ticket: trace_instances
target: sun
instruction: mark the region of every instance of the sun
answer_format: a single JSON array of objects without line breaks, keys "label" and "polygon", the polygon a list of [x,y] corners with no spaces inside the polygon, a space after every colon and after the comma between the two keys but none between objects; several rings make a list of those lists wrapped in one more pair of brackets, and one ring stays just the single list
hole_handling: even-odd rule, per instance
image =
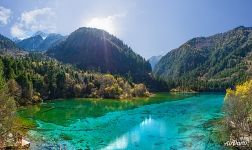
[{"label": "sun", "polygon": [[114,21],[114,17],[112,16],[107,16],[109,17],[101,18],[95,17],[90,19],[85,25],[85,26],[95,28],[102,29],[112,34],[116,34],[115,24]]}]

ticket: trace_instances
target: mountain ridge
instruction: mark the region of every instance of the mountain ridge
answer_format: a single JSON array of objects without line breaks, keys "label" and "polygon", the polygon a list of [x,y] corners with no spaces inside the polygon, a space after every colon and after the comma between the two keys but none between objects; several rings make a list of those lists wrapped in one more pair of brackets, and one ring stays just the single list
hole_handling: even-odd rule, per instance
[{"label": "mountain ridge", "polygon": [[59,43],[65,39],[67,37],[62,36],[62,35],[55,33],[49,33],[51,34],[44,33],[40,31],[38,31],[32,36],[22,40],[16,40],[16,42],[15,43],[20,47],[28,51],[45,51],[49,49],[51,47],[58,44]]}]

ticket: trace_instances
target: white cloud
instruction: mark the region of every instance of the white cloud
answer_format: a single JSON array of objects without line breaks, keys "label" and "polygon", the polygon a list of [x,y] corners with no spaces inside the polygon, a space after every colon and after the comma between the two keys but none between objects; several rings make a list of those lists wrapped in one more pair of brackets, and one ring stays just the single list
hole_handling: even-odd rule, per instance
[{"label": "white cloud", "polygon": [[89,20],[86,22],[82,23],[84,26],[96,28],[105,30],[110,33],[112,34],[116,34],[118,32],[117,30],[116,23],[117,19],[125,16],[127,14],[115,14],[117,15],[113,15],[105,17],[94,17]]},{"label": "white cloud", "polygon": [[12,26],[11,30],[11,34],[16,37],[21,38],[25,38],[26,37],[25,30],[24,32],[21,28],[20,29],[18,25],[13,25],[15,26]]},{"label": "white cloud", "polygon": [[0,25],[4,25],[8,24],[11,14],[11,10],[4,7],[0,6]]},{"label": "white cloud", "polygon": [[19,18],[17,23],[13,25],[11,29],[11,33],[13,37],[24,38],[37,31],[50,32],[55,32],[56,28],[54,21],[56,16],[54,12],[51,8],[40,8],[42,9],[37,9],[29,11],[24,12],[22,13],[20,18]]}]

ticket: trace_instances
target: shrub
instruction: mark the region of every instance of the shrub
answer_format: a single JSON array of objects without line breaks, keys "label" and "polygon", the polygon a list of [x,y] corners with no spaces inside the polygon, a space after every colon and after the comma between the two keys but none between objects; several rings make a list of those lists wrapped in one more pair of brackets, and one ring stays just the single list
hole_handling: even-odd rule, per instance
[{"label": "shrub", "polygon": [[252,135],[252,128],[251,130],[252,122],[252,80],[237,86],[234,90],[228,89],[226,92],[225,101],[224,105],[225,119],[227,127],[230,132],[232,137],[238,139],[241,137],[247,136],[247,137]]}]

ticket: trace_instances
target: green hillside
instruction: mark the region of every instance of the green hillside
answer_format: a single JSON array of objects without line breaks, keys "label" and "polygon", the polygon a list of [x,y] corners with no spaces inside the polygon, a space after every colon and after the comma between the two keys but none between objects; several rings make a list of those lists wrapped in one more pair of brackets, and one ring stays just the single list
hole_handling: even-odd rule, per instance
[{"label": "green hillside", "polygon": [[249,28],[241,26],[227,32],[218,34],[208,37],[202,37],[194,38],[190,40],[178,48],[171,51],[166,54],[159,62],[154,69],[154,75],[164,79],[169,82],[170,86],[175,87],[182,87],[191,89],[199,91],[224,91],[227,87],[231,87],[237,83],[245,80],[250,77],[252,72],[251,68],[252,60],[252,28]]},{"label": "green hillside", "polygon": [[158,84],[158,80],[157,82],[151,75],[151,67],[148,61],[147,61],[142,57],[134,52],[130,47],[125,44],[120,40],[114,36],[103,30],[92,28],[84,28],[80,28],[69,35],[67,39],[56,46],[52,48],[47,51],[47,55],[65,63],[70,63],[81,69],[87,70],[91,70],[100,72],[105,73],[109,72],[110,73],[123,76],[137,83],[144,83],[150,88],[155,90],[159,88],[164,88]]}]

